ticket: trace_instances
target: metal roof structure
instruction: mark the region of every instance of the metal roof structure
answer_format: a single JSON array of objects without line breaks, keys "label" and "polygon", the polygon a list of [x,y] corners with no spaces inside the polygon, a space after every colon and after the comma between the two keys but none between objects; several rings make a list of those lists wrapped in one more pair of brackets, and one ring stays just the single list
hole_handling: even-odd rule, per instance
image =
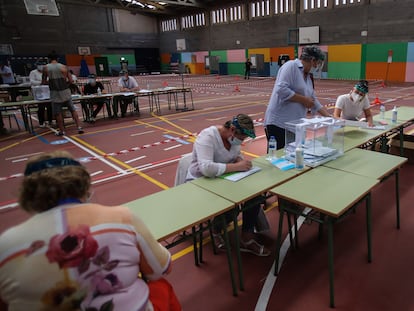
[{"label": "metal roof structure", "polygon": [[133,12],[143,14],[161,16],[170,16],[186,14],[204,9],[220,6],[224,4],[241,2],[233,0],[234,1],[224,0],[219,1],[211,0],[164,0],[160,1],[154,0],[56,0],[57,2],[81,5],[88,5],[98,7],[102,7],[127,10]]}]

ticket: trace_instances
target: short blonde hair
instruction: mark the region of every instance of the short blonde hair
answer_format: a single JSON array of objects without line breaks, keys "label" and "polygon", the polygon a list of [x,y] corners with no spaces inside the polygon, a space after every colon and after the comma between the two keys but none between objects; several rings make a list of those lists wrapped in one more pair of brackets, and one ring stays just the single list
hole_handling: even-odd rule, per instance
[{"label": "short blonde hair", "polygon": [[[31,158],[27,164],[24,178],[19,191],[19,203],[21,207],[28,212],[37,213],[48,210],[59,205],[59,202],[66,199],[71,199],[80,200],[86,198],[88,195],[91,183],[91,178],[85,167],[74,160],[70,153],[63,151],[54,151],[56,152],[47,153]],[[56,165],[48,165],[55,162],[56,158],[66,160]]]}]

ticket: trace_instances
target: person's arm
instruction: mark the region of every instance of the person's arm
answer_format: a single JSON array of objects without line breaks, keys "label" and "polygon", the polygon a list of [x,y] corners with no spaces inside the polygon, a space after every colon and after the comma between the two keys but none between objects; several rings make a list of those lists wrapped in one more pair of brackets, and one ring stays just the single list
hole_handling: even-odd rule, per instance
[{"label": "person's arm", "polygon": [[47,85],[48,83],[48,71],[47,66],[45,66],[43,67],[42,78],[42,83],[43,85]]},{"label": "person's arm", "polygon": [[101,82],[97,82],[98,87],[100,88],[102,93],[105,94],[103,93],[107,93],[105,89],[104,88],[103,84]]},{"label": "person's arm", "polygon": [[370,108],[366,109],[364,109],[364,111],[365,117],[367,121],[369,126],[372,127],[374,125],[373,120],[373,118]]},{"label": "person's arm", "polygon": [[325,117],[332,117],[332,116],[326,108],[327,107],[322,106],[318,111],[319,114]]},{"label": "person's arm", "polygon": [[130,91],[139,91],[139,86],[136,80],[132,77],[130,77],[132,83],[132,87],[131,87]]},{"label": "person's arm", "polygon": [[337,107],[335,107],[334,111],[334,115],[332,115],[336,118],[340,118],[341,117],[342,109],[341,109]]}]

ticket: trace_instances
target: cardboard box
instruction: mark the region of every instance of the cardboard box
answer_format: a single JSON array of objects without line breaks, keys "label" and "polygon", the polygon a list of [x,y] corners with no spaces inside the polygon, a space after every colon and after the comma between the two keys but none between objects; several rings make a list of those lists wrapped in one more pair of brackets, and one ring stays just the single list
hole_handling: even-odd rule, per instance
[{"label": "cardboard box", "polygon": [[[407,158],[408,158],[408,163],[413,164],[414,164],[414,135],[412,134],[404,134],[403,151],[403,156]],[[391,138],[389,144],[390,148],[389,153],[391,154],[400,156],[400,142],[399,135],[397,134]]]}]

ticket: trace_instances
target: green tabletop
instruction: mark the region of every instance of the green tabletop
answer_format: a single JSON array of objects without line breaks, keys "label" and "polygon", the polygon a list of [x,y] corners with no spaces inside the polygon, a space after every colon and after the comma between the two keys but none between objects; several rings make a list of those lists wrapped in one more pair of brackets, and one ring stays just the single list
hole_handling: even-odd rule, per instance
[{"label": "green tabletop", "polygon": [[[412,120],[414,119],[414,107],[410,107],[404,106],[398,107],[397,105],[397,123],[402,123],[400,122]],[[390,125],[391,123],[392,113],[392,109],[390,109],[385,112],[385,121],[387,121]],[[379,114],[374,116],[374,120],[380,120],[380,116]]]},{"label": "green tabletop", "polygon": [[273,193],[285,199],[316,210],[322,213],[336,218],[340,216],[344,213],[369,192],[379,181],[376,179],[362,176],[351,173],[330,168],[323,166],[319,166],[289,181],[270,190]]},{"label": "green tabletop", "polygon": [[384,153],[355,148],[345,153],[342,157],[324,164],[324,166],[356,174],[381,180],[391,172],[404,164],[409,159],[402,157],[396,156]]},{"label": "green tabletop", "polygon": [[190,183],[186,183],[181,185],[165,190],[150,195],[125,204],[130,208],[132,212],[141,218],[151,230],[152,233],[157,240],[162,240],[181,232],[193,226],[203,222],[230,209],[234,208],[234,203],[205,190]]},{"label": "green tabletop", "polygon": [[389,124],[384,130],[379,130],[367,129],[355,127],[346,126],[344,132],[344,151],[347,151],[364,144],[371,140],[373,140],[382,135],[392,128]]},{"label": "green tabletop", "polygon": [[219,178],[212,178],[202,177],[191,181],[191,183],[218,195],[237,204],[241,203],[257,196],[265,192],[269,189],[290,179],[304,172],[304,170],[299,170],[293,169],[286,171],[282,171],[266,162],[264,156],[253,160],[253,165],[263,168],[260,171],[235,182]]}]

